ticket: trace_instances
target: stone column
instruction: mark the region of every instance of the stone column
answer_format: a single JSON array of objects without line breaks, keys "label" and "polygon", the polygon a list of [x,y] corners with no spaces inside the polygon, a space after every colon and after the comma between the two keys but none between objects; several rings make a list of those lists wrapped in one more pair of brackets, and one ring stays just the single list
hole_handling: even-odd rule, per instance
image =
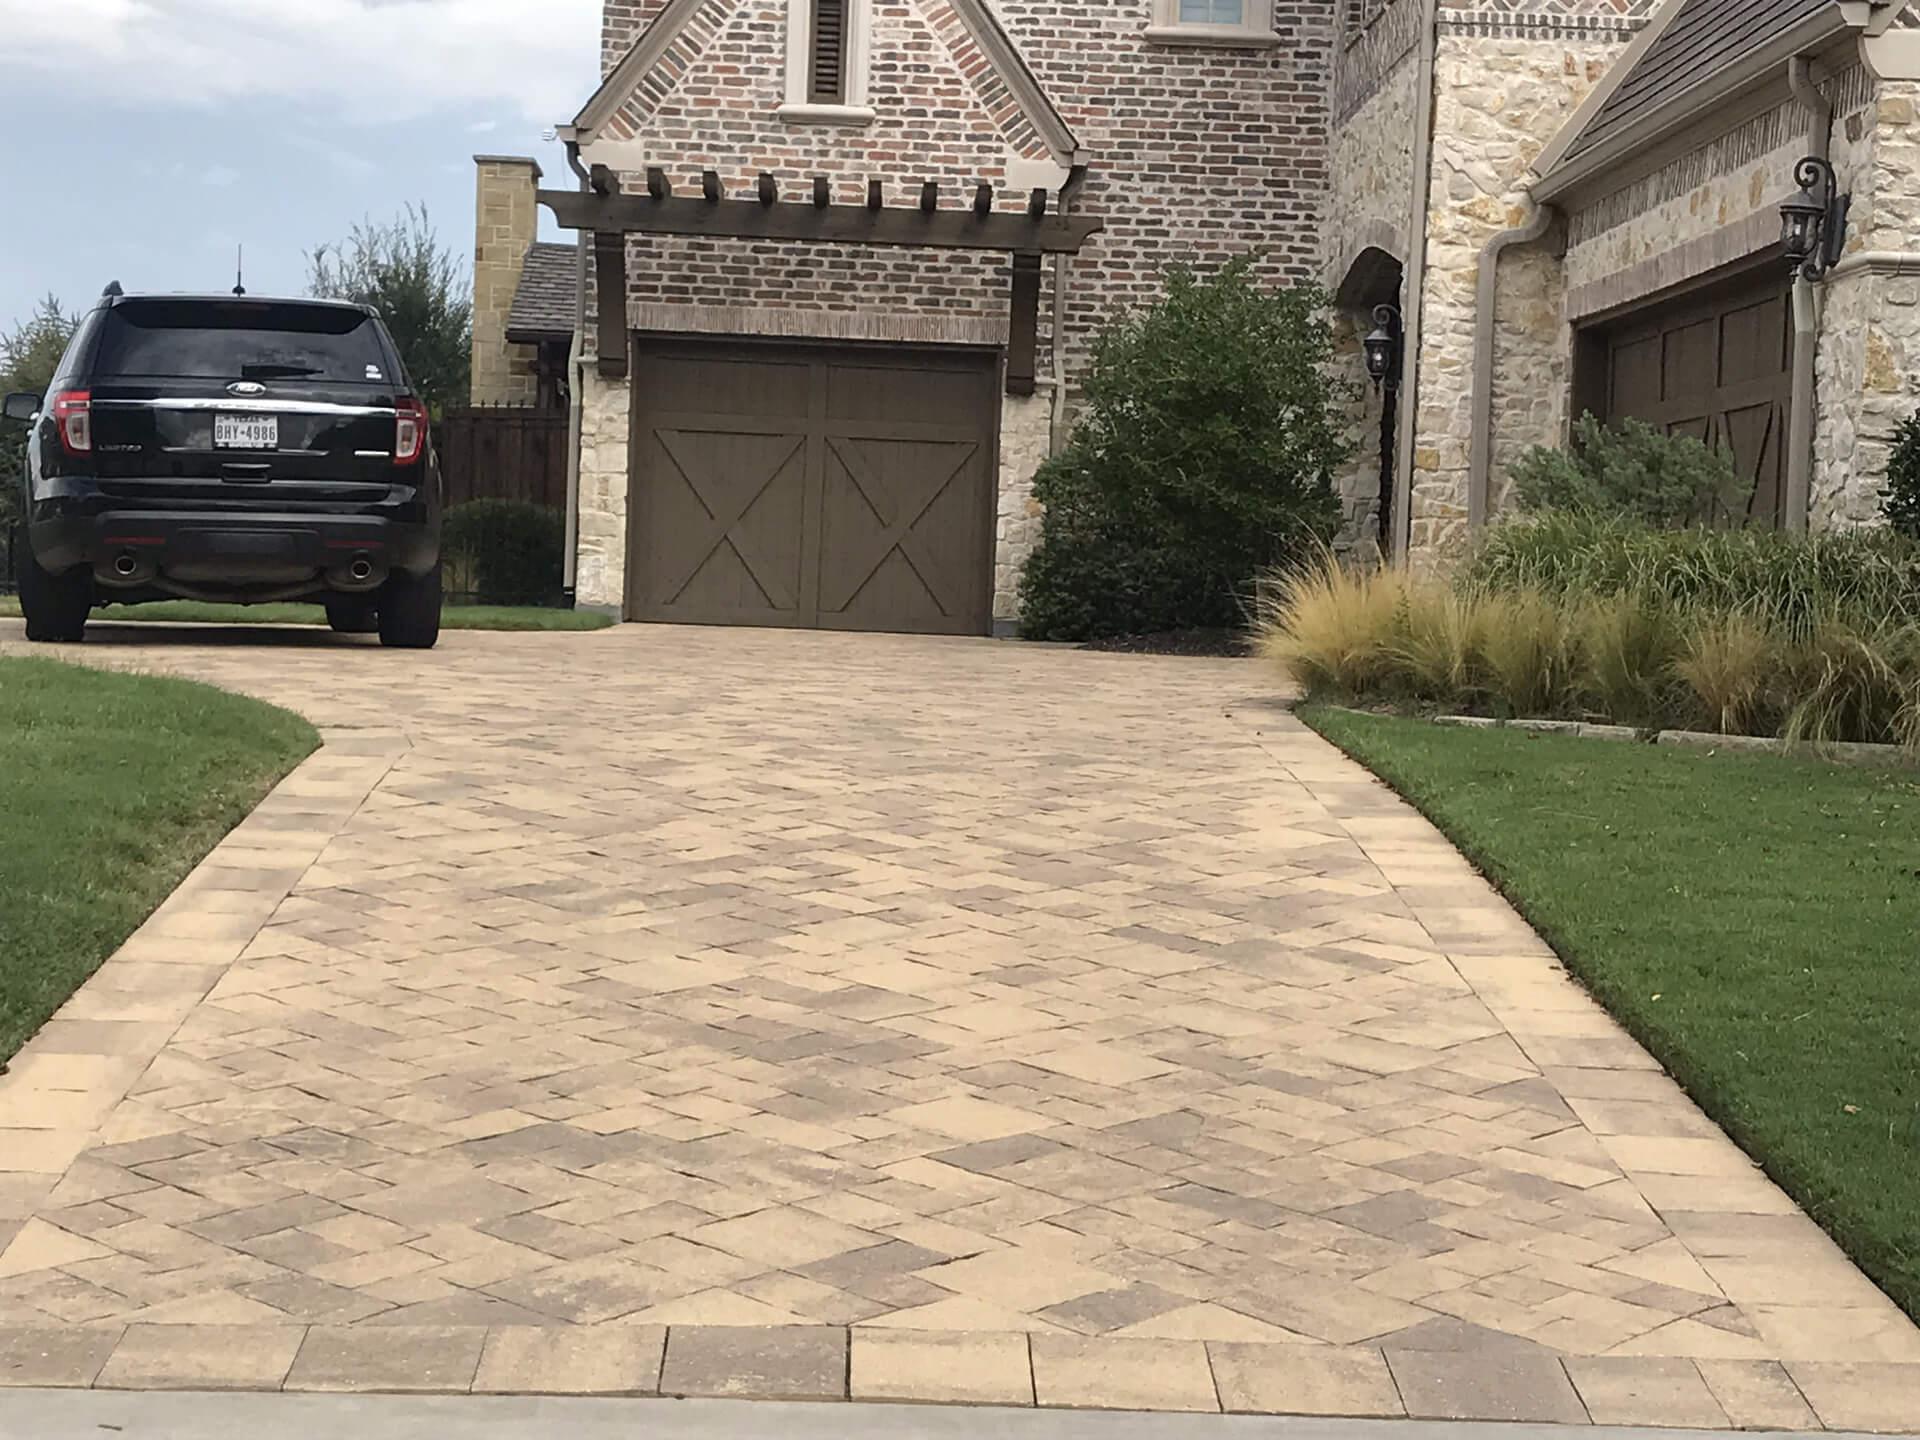
[{"label": "stone column", "polygon": [[506,336],[508,319],[529,250],[538,235],[536,192],[543,171],[532,158],[478,156],[473,292],[471,404],[532,406],[537,400],[537,379],[533,370],[536,348],[508,343]]},{"label": "stone column", "polygon": [[587,366],[583,379],[579,501],[580,506],[576,594],[578,606],[624,616],[631,461],[630,446],[631,383],[601,379],[595,367]]},{"label": "stone column", "polygon": [[[1920,278],[1906,262],[1855,263],[1824,284],[1817,370],[1815,458],[1810,519],[1814,531],[1882,524],[1885,477],[1896,430],[1920,405]],[[1862,112],[1836,120],[1835,160],[1843,187],[1853,194],[1849,252],[1905,256],[1920,244],[1920,81],[1885,80]]]},{"label": "stone column", "polygon": [[1043,510],[1033,496],[1033,478],[1050,453],[1053,400],[1052,389],[1049,385],[1030,397],[1006,396],[1003,400],[994,577],[994,616],[996,631],[1010,632],[1017,628],[1020,609],[1019,586],[1026,562],[1039,542]]}]

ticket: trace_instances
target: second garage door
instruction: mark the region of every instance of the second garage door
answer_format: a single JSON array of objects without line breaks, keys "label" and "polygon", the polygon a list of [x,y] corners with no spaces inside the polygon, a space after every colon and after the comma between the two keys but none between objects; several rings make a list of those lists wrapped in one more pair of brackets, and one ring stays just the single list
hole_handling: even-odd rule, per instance
[{"label": "second garage door", "polygon": [[635,369],[635,433],[628,610],[641,620],[982,635],[991,629],[999,359],[991,352],[641,338]]},{"label": "second garage door", "polygon": [[1782,513],[1787,427],[1791,393],[1791,315],[1789,284],[1776,269],[1760,277],[1740,280],[1646,308],[1605,327],[1597,336],[1604,361],[1605,417],[1611,425],[1631,416],[1670,432],[1692,435],[1727,455],[1750,488],[1741,514],[1720,518],[1777,526]]}]

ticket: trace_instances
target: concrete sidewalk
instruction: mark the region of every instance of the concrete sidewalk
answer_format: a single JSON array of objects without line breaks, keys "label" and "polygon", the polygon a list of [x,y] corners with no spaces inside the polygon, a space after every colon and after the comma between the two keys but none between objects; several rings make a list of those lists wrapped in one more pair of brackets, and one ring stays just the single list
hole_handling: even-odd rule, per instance
[{"label": "concrete sidewalk", "polygon": [[[98,1440],[105,1433],[127,1440],[311,1440],[549,1440],[630,1440],[637,1432],[652,1440],[1560,1440],[1565,1431],[1540,1425],[1346,1420],[1293,1417],[1193,1417],[1124,1412],[1101,1414],[879,1405],[847,1410],[795,1404],[698,1401],[637,1409],[633,1401],[541,1398],[453,1399],[390,1397],[276,1397],[190,1394],[145,1396],[31,1390],[12,1394],[0,1409],[0,1440]],[[1601,1428],[1582,1433],[1596,1440],[1682,1440],[1702,1432],[1668,1429]],[[1835,1440],[1855,1440],[1846,1432],[1835,1432]],[[1779,1432],[1753,1432],[1756,1440]]]}]

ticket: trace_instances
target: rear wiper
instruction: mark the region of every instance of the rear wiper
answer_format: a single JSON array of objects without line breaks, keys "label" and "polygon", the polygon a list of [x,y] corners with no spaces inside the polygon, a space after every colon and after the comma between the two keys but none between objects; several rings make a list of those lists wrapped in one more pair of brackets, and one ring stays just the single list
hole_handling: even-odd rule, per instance
[{"label": "rear wiper", "polygon": [[318,368],[279,364],[250,364],[242,366],[242,379],[301,378],[313,376],[322,373]]}]

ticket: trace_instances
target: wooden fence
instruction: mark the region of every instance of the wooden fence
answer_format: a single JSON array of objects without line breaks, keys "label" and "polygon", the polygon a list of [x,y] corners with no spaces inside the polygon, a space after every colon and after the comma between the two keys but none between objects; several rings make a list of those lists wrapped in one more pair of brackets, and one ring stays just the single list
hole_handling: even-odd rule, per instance
[{"label": "wooden fence", "polygon": [[512,407],[481,407],[447,410],[434,432],[445,482],[447,505],[452,506],[478,499],[504,499],[560,508],[566,504],[568,412]]}]

